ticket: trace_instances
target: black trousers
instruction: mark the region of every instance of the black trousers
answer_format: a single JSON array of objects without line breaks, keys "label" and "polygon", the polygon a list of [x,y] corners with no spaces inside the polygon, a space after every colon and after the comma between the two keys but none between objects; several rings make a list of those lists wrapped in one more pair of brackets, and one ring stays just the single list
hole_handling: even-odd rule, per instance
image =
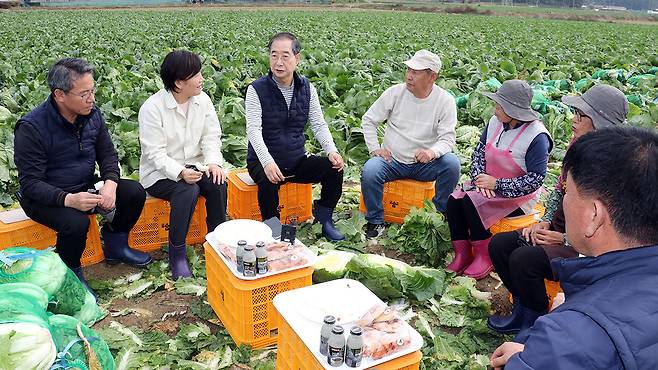
[{"label": "black trousers", "polygon": [[189,229],[189,225],[197,203],[198,196],[203,195],[206,199],[206,207],[207,213],[206,222],[209,232],[214,230],[218,225],[226,220],[227,196],[227,185],[225,181],[223,184],[216,184],[204,174],[200,180],[194,184],[189,184],[183,180],[175,181],[167,179],[160,180],[146,189],[151,196],[170,201],[170,214],[169,241],[175,246],[179,246],[185,244],[186,237]]},{"label": "black trousers", "polygon": [[[447,218],[449,227],[451,234],[451,240],[470,240],[475,241],[488,239],[492,235],[489,230],[484,227],[475,207],[470,198],[467,194],[464,198],[457,199],[451,196],[448,198],[447,209]],[[519,216],[524,214],[521,209],[517,209],[507,216],[509,217]]]},{"label": "black trousers", "polygon": [[[62,259],[69,268],[76,268],[80,266],[80,259],[85,248],[88,230],[90,223],[89,214],[70,207],[61,207],[45,205],[28,198],[23,197],[20,202],[23,209],[28,216],[35,221],[54,229],[57,233],[56,249]],[[143,187],[136,181],[124,179],[119,179],[116,191],[116,207],[115,216],[109,226],[114,232],[129,232],[137,221],[142,211],[146,195]]]},{"label": "black trousers", "polygon": [[[298,183],[321,183],[321,196],[318,202],[319,205],[332,209],[336,207],[342,193],[343,172],[332,168],[332,165],[328,157],[324,157],[311,155],[305,158],[290,171],[281,170],[284,176],[293,176],[286,180],[287,182]],[[247,163],[247,168],[250,175],[254,181],[258,186],[258,200],[262,218],[265,220],[275,216],[280,218],[279,207],[279,197],[278,192],[282,183],[274,184],[268,179],[262,166],[259,161],[252,161]]]},{"label": "black trousers", "polygon": [[495,234],[489,244],[489,254],[495,270],[508,290],[516,297],[518,297],[522,305],[535,311],[539,312],[546,311],[548,304],[548,298],[543,279],[555,280],[548,256],[542,247],[522,244],[518,242],[522,235],[517,231]]}]

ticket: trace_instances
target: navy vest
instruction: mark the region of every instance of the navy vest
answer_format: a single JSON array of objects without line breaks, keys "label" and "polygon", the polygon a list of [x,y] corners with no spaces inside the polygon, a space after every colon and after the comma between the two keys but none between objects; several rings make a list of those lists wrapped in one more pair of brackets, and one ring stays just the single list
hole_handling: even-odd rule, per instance
[{"label": "navy vest", "polygon": [[49,184],[68,192],[77,192],[86,190],[89,185],[93,184],[96,158],[96,144],[102,124],[101,113],[95,106],[89,115],[78,117],[75,125],[65,120],[57,110],[51,96],[43,103],[18,121],[16,125],[29,124],[37,130],[41,142],[48,157],[47,161],[44,181]]},{"label": "navy vest", "polygon": [[[306,155],[304,130],[309,118],[310,94],[310,85],[308,80],[294,72],[294,91],[289,108],[270,71],[267,76],[263,76],[251,84],[258,95],[262,111],[262,133],[264,141],[270,154],[280,169],[292,170]],[[249,142],[247,161],[251,162],[259,160],[250,142]]]}]

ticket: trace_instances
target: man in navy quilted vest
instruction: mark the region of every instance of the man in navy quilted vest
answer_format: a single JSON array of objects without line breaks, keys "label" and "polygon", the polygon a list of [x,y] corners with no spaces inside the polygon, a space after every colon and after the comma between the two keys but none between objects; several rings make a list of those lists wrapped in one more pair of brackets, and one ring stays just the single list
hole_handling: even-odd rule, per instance
[{"label": "man in navy quilted vest", "polygon": [[634,369],[656,369],[658,365],[658,268],[658,162],[658,133],[654,130],[630,127],[614,126],[585,134],[570,147],[565,157],[563,167],[566,178],[566,192],[563,199],[567,239],[583,257],[552,259],[552,268],[565,293],[566,301],[550,313],[539,318],[529,330],[527,339],[504,343],[492,354],[491,365],[497,369]]},{"label": "man in navy quilted vest", "polygon": [[[79,262],[85,247],[90,220],[88,214],[97,212],[106,215],[106,222],[102,229],[104,257],[108,263],[122,262],[136,266],[144,266],[152,261],[148,254],[132,249],[128,246],[128,233],[140,216],[145,200],[145,191],[138,182],[120,178],[118,156],[99,108],[95,104],[95,84],[93,76],[94,70],[86,61],[78,58],[65,58],[55,63],[48,73],[47,80],[51,93],[47,100],[18,121],[15,128],[14,157],[18,172],[20,185],[19,200],[24,211],[32,219],[57,231],[56,249],[62,259],[86,285]],[[97,194],[89,191],[99,179],[103,183]],[[94,175],[97,163],[100,171],[100,176]]]},{"label": "man in navy quilted vest", "polygon": [[[300,59],[301,43],[292,33],[282,32],[273,36],[268,44],[270,65],[269,74],[256,80],[248,87],[245,100],[248,142],[247,170],[258,187],[258,198],[262,219],[269,224],[278,224],[280,215],[278,209],[279,202],[278,191],[283,182],[306,183],[320,183],[322,187],[320,199],[314,202],[314,215],[317,221],[321,223],[324,236],[330,240],[341,240],[345,237],[335,228],[332,218],[334,209],[342,193],[343,159],[337,150],[327,124],[324,119],[317,92],[309,80],[295,71]],[[327,157],[307,154],[305,148],[305,129],[307,122]]]}]

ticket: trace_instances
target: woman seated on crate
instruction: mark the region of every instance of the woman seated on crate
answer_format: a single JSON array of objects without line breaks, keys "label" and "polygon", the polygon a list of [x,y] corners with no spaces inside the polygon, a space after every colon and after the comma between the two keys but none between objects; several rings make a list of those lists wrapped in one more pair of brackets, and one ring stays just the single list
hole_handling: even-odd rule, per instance
[{"label": "woman seated on crate", "polygon": [[[564,191],[564,174],[561,174],[555,187],[548,198],[546,212],[541,222],[521,230],[496,234],[489,243],[489,253],[494,266],[502,281],[513,296],[513,304],[511,316],[491,316],[488,321],[488,326],[495,331],[506,334],[520,332],[514,339],[518,342],[524,342],[524,331],[533,325],[536,319],[547,312],[548,300],[544,279],[556,281],[549,261],[555,257],[571,258],[579,255],[566,241],[565,224],[562,202]],[[572,122],[573,137],[571,143],[588,132],[608,126],[622,124],[628,111],[628,104],[622,92],[608,85],[596,85],[580,97],[563,97],[562,101],[575,112]]]},{"label": "woman seated on crate", "polygon": [[199,194],[206,198],[207,225],[209,232],[226,219],[226,175],[221,166],[223,162],[221,151],[221,131],[220,124],[211,99],[202,91],[203,81],[200,56],[188,51],[172,51],[165,57],[159,72],[165,87],[147,99],[140,109],[138,117],[141,142],[140,181],[151,196],[171,201],[169,237],[169,263],[173,279],[192,276],[186,256],[186,237]]},{"label": "woman seated on crate", "polygon": [[471,181],[464,184],[462,188],[452,193],[448,200],[447,216],[455,258],[446,268],[457,273],[480,279],[488,275],[493,268],[488,252],[488,245],[491,238],[490,227],[504,217],[530,214],[538,199],[547,168],[548,156],[553,144],[546,129],[530,106],[533,94],[532,88],[525,81],[515,80],[505,81],[496,93],[482,93],[496,102],[495,112],[482,134],[479,142],[473,153],[471,168]]}]

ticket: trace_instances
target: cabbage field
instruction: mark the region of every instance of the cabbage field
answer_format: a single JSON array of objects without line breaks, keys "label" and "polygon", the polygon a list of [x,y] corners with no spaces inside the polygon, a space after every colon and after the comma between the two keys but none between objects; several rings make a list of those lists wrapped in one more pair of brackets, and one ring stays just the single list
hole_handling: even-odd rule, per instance
[{"label": "cabbage field", "polygon": [[[403,226],[392,226],[377,244],[369,243],[363,235],[364,217],[358,213],[359,170],[368,157],[359,122],[368,107],[388,87],[403,80],[405,67],[400,63],[422,47],[440,54],[444,64],[437,83],[455,95],[459,109],[458,150],[466,174],[470,156],[484,124],[493,113],[493,104],[480,93],[497,89],[502,81],[513,78],[527,79],[534,89],[533,107],[540,112],[557,145],[551,157],[549,183],[554,181],[571,132],[571,113],[558,101],[563,95],[580,93],[602,81],[622,89],[630,103],[630,124],[653,127],[658,126],[658,25],[559,21],[508,17],[367,11],[174,9],[139,10],[73,10],[1,11],[0,21],[0,206],[14,206],[18,178],[13,160],[13,128],[17,119],[44,100],[49,92],[45,82],[47,67],[59,58],[70,56],[83,57],[96,66],[97,102],[107,120],[118,152],[124,176],[136,177],[139,160],[137,113],[144,100],[162,86],[157,73],[164,55],[173,49],[184,48],[202,55],[205,90],[214,101],[223,130],[223,152],[229,167],[244,167],[246,155],[244,95],[249,83],[268,71],[267,40],[277,31],[292,31],[303,42],[301,70],[317,87],[327,122],[347,164],[345,191],[338,210],[338,225],[349,239],[333,244],[320,237],[318,225],[302,224],[300,239],[317,250],[341,250],[356,253],[331,271],[364,281],[386,281],[376,293],[386,300],[403,300],[408,306],[406,314],[425,339],[422,366],[427,369],[484,369],[493,348],[505,338],[486,329],[486,318],[492,309],[489,294],[478,291],[472,279],[455,278],[443,270],[449,246],[447,225],[430,206],[411,212]],[[95,326],[110,345],[119,368],[223,369],[273,369],[276,348],[257,350],[235,346],[208,305],[202,250],[197,246],[190,251],[196,277],[172,283],[164,259],[141,271],[120,267],[93,266],[86,271],[110,315]],[[361,253],[385,253],[418,267],[377,263]],[[319,152],[319,145],[311,138],[306,149]],[[496,284],[493,278],[488,288],[479,283],[478,288],[491,291]],[[325,280],[330,273],[315,278]]]}]

